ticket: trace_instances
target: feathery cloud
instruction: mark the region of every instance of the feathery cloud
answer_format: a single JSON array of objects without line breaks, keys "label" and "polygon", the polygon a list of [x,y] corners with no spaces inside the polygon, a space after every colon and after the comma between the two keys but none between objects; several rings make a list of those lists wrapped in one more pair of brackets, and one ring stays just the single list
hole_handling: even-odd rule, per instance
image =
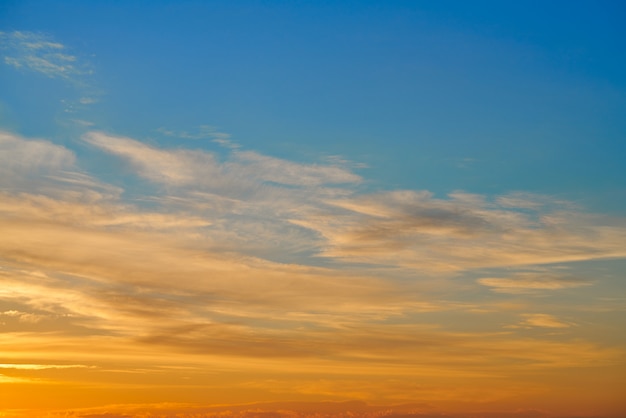
[{"label": "feathery cloud", "polygon": [[59,78],[75,82],[80,78],[92,72],[86,63],[80,61],[77,57],[66,52],[67,46],[54,41],[48,36],[39,33],[19,31],[0,32],[0,49],[5,50],[4,63],[18,69],[28,69],[51,78]]},{"label": "feathery cloud", "polygon": [[424,271],[452,272],[485,267],[519,266],[626,256],[626,224],[623,219],[603,218],[561,207],[542,209],[530,214],[507,205],[502,206],[481,196],[458,193],[451,194],[447,199],[436,199],[429,192],[394,191],[329,200],[325,201],[332,209],[319,208],[291,221],[317,232],[326,240],[321,255],[350,262],[389,265]]},{"label": "feathery cloud", "polygon": [[307,186],[318,186],[326,184],[355,183],[361,181],[360,177],[338,166],[301,164],[262,155],[249,151],[236,151],[231,161],[220,163],[213,154],[204,151],[182,150],[164,150],[149,146],[133,139],[108,135],[100,132],[90,132],[82,137],[85,141],[115,155],[126,159],[137,169],[139,174],[155,182],[176,186],[188,185],[192,183],[196,186],[222,186],[227,185],[238,186],[249,185],[256,181],[276,183],[282,185]]},{"label": "feathery cloud", "polygon": [[592,281],[568,275],[546,272],[522,272],[516,273],[511,277],[505,278],[494,278],[490,277],[478,279],[478,283],[491,288],[494,292],[505,293],[532,293],[537,291],[550,290],[555,290],[580,287],[585,286],[591,286]]},{"label": "feathery cloud", "polygon": [[86,142],[129,161],[139,175],[169,188],[169,192],[195,205],[202,204],[202,197],[211,199],[205,202],[214,210],[222,206],[225,210],[213,214],[225,221],[236,214],[240,224],[228,223],[228,231],[240,231],[240,242],[245,241],[244,235],[258,235],[259,230],[246,223],[253,219],[263,219],[265,232],[278,237],[290,227],[299,234],[307,237],[310,249],[327,258],[350,262],[402,267],[427,272],[449,272],[488,267],[531,265],[626,256],[626,225],[623,220],[603,218],[576,211],[568,203],[517,194],[489,200],[483,196],[455,192],[446,199],[435,198],[427,191],[396,191],[365,194],[357,194],[354,186],[362,179],[345,168],[336,166],[299,164],[250,152],[235,151],[223,163],[209,152],[179,149],[167,151],[132,139],[92,132],[83,136]]},{"label": "feathery cloud", "polygon": [[554,328],[568,328],[572,326],[572,324],[561,321],[552,315],[546,314],[524,314],[521,316],[525,319],[519,324],[522,326],[531,327]]}]

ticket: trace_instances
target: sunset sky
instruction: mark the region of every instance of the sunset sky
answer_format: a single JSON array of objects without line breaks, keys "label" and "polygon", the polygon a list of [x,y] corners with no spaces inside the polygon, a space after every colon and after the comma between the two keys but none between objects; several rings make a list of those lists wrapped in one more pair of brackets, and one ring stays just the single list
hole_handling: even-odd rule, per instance
[{"label": "sunset sky", "polygon": [[621,1],[49,1],[7,0],[0,3],[0,417],[217,417],[224,418],[373,417],[530,418],[626,416],[626,4]]}]

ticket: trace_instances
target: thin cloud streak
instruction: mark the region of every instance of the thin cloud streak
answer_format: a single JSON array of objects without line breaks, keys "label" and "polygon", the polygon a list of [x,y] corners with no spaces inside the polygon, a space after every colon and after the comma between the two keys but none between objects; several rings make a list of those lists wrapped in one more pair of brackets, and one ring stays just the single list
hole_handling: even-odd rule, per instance
[{"label": "thin cloud streak", "polygon": [[182,186],[212,180],[216,181],[205,186],[219,185],[219,182],[237,184],[241,184],[254,178],[283,185],[306,186],[317,186],[325,184],[350,183],[360,182],[360,177],[340,167],[329,165],[314,165],[298,164],[276,158],[265,156],[249,151],[234,151],[234,160],[223,164],[219,163],[214,155],[203,151],[158,149],[129,138],[113,136],[98,132],[90,132],[82,137],[85,141],[106,151],[128,160],[138,170],[138,174],[156,182],[168,185]]},{"label": "thin cloud streak", "polygon": [[514,294],[529,293],[540,291],[565,289],[589,286],[593,284],[592,280],[587,280],[580,278],[558,273],[542,272],[537,273],[533,272],[521,272],[507,278],[497,278],[491,277],[478,279],[478,283],[490,287],[492,291],[500,293],[510,293]]},{"label": "thin cloud streak", "polygon": [[0,364],[0,369],[5,369],[28,370],[35,370],[58,369],[81,368],[86,368],[89,366],[83,365],[65,365],[43,364]]},{"label": "thin cloud streak", "polygon": [[568,328],[573,325],[559,320],[552,315],[544,314],[523,314],[524,319],[521,323],[521,326],[537,327],[552,328]]},{"label": "thin cloud streak", "polygon": [[92,72],[85,63],[80,62],[77,57],[66,52],[66,46],[60,43],[52,41],[50,37],[39,33],[19,31],[0,32],[0,49],[5,51],[4,62],[17,69],[27,69],[44,75],[50,78],[59,78],[71,81],[78,81],[79,78]]}]

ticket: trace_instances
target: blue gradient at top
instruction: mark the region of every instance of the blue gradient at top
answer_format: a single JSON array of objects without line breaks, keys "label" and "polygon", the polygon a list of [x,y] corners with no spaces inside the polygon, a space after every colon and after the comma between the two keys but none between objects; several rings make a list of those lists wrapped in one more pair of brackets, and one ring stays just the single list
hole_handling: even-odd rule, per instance
[{"label": "blue gradient at top", "polygon": [[[622,1],[533,1],[349,2],[89,1],[18,1],[0,5],[0,30],[41,31],[69,46],[76,55],[89,59],[95,69],[91,87],[100,93],[100,102],[80,111],[75,117],[94,122],[97,129],[151,140],[175,147],[179,143],[158,135],[157,129],[192,130],[201,125],[214,125],[242,146],[275,156],[310,161],[334,154],[369,165],[366,177],[376,181],[366,187],[427,189],[441,195],[458,189],[484,194],[515,190],[561,195],[610,212],[626,208],[626,170],[622,169],[626,148],[626,24],[626,7]],[[69,134],[57,127],[63,94],[80,96],[75,87],[58,80],[37,79],[4,66],[0,79],[7,125],[30,135],[63,137]],[[202,148],[201,141],[189,145]]]}]

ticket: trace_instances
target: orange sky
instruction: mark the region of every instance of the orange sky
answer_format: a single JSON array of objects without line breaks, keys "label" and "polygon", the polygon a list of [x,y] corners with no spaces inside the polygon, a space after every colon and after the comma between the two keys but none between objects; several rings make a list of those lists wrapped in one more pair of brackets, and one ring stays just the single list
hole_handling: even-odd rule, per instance
[{"label": "orange sky", "polygon": [[623,418],[626,414],[626,172],[624,168],[626,120],[625,9],[619,2],[506,2],[489,0],[426,2],[133,1],[103,2],[25,0],[0,4],[0,417],[111,418],[115,417],[318,418]]}]

